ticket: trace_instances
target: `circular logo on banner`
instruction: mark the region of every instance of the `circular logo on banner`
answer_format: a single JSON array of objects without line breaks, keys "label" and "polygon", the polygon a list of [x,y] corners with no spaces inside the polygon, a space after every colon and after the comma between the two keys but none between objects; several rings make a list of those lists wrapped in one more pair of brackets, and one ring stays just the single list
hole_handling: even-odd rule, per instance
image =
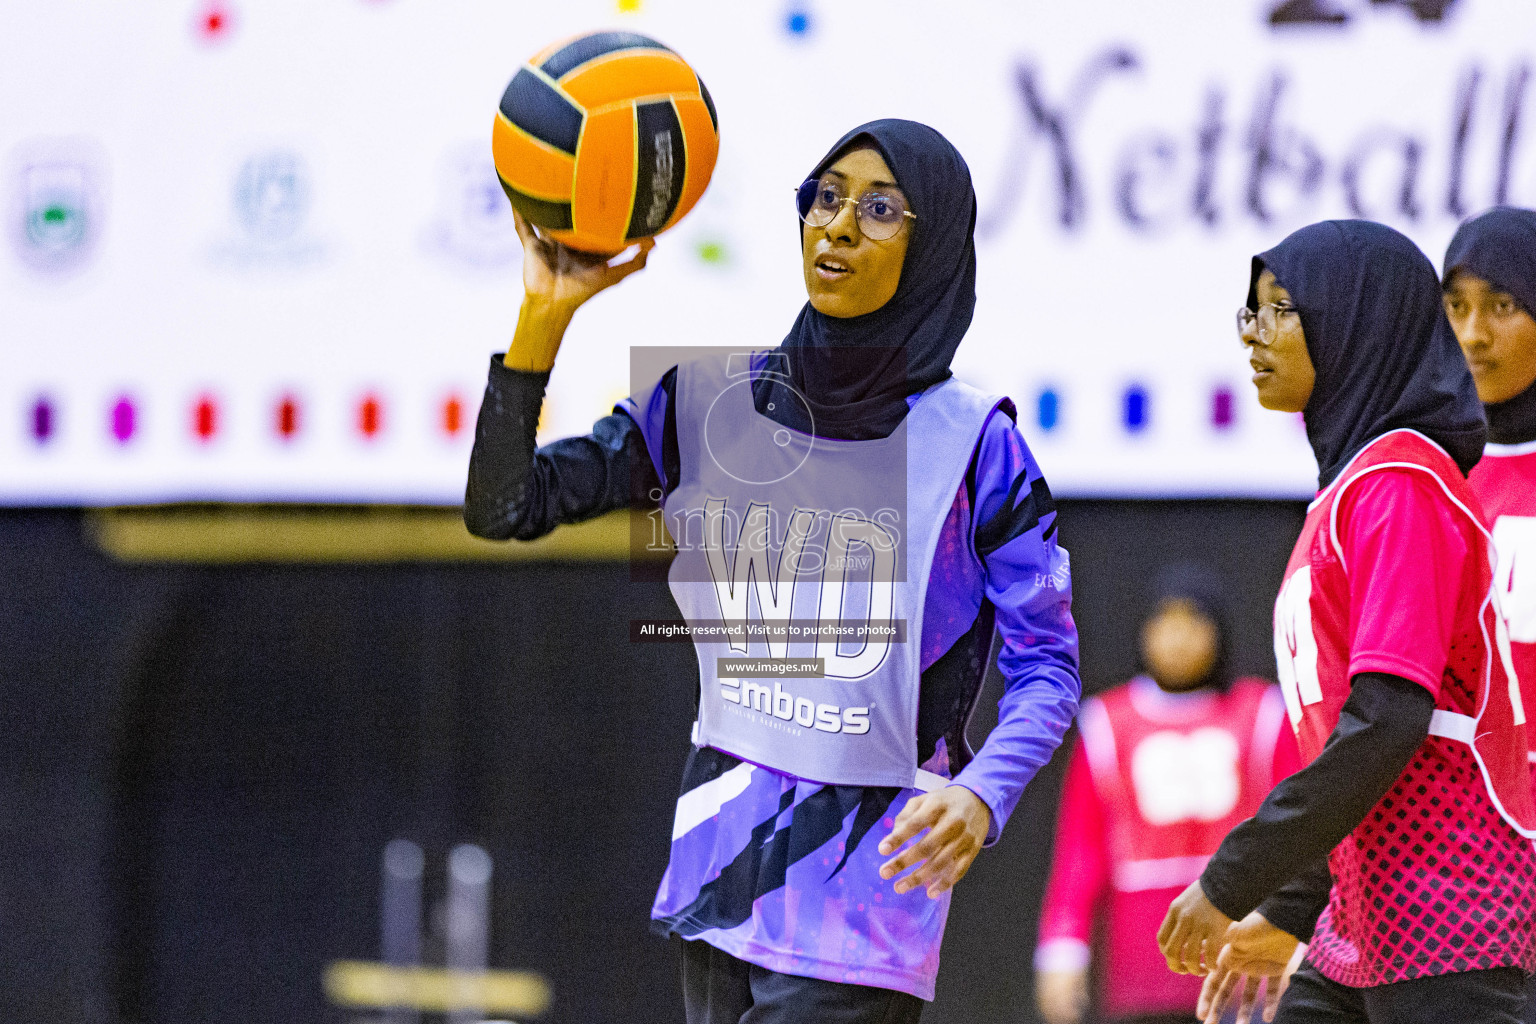
[{"label": "circular logo on banner", "polygon": [[275,152],[251,157],[239,169],[233,195],[233,203],[238,223],[253,240],[269,244],[283,243],[296,235],[303,225],[311,200],[311,185],[306,169],[297,154]]},{"label": "circular logo on banner", "polygon": [[303,267],[319,261],[325,252],[322,243],[308,232],[313,200],[312,176],[302,156],[286,149],[253,154],[243,161],[236,172],[231,193],[232,231],[214,246],[213,255],[217,262],[238,267]]}]

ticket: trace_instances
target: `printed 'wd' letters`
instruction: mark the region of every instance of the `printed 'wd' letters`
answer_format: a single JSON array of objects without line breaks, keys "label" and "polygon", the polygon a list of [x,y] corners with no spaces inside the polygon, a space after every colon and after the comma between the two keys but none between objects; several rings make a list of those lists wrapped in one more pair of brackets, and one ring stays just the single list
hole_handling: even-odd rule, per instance
[{"label": "printed 'wd' letters", "polygon": [[[896,541],[881,524],[849,512],[797,509],[789,516],[775,566],[770,560],[772,543],[769,504],[750,503],[742,520],[731,559],[727,562],[727,499],[711,498],[706,501],[706,556],[722,620],[743,622],[751,618],[751,599],[755,594],[758,617],[763,620],[789,620],[798,593],[816,594],[816,625],[887,625],[892,619],[896,570]],[[838,637],[817,637],[816,656],[824,659],[826,677],[859,679],[879,669],[889,650],[890,637],[870,634],[855,653],[844,653]],[[828,522],[825,546],[817,552],[808,545],[819,520]],[[786,657],[789,637],[767,640],[770,656]],[[864,609],[850,608],[850,597],[860,592],[868,593]],[[732,638],[731,649],[746,653],[747,640]]]}]

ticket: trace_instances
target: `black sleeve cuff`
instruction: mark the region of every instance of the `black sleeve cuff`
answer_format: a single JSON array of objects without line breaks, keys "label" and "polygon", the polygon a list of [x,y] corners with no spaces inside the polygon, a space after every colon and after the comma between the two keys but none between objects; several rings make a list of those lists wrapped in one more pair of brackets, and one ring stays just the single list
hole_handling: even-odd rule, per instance
[{"label": "black sleeve cuff", "polygon": [[490,369],[486,388],[500,390],[515,389],[524,394],[534,394],[541,400],[551,375],[550,371],[528,371],[509,368],[504,364],[504,353],[493,353],[490,358]]},{"label": "black sleeve cuff", "polygon": [[1304,942],[1310,942],[1318,919],[1328,903],[1332,880],[1325,859],[1315,864],[1269,897],[1258,907],[1258,911],[1274,926]]},{"label": "black sleeve cuff", "polygon": [[1242,865],[1228,865],[1213,858],[1199,879],[1202,891],[1213,906],[1234,921],[1240,920],[1254,909],[1255,898],[1233,877],[1234,873],[1230,868],[1234,867],[1240,871]]}]

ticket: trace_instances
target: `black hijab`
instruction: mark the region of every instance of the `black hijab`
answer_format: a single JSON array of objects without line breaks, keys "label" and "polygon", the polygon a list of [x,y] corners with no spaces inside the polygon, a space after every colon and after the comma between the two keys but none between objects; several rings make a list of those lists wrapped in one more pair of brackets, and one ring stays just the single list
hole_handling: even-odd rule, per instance
[{"label": "black hijab", "polygon": [[[815,179],[840,157],[859,144],[871,144],[882,154],[916,215],[896,293],[882,308],[856,318],[826,317],[807,302],[778,350],[786,356],[791,382],[809,407],[815,433],[844,440],[887,436],[907,413],[907,397],[949,377],[952,358],[971,321],[974,309],[976,200],[967,164],[956,149],[937,130],[913,121],[886,119],[862,124],[841,138],[807,176]],[[799,402],[785,402],[783,408],[797,409]],[[813,425],[792,423],[804,430]]]},{"label": "black hijab", "polygon": [[[1446,253],[1443,278],[1447,285],[1455,271],[1462,270],[1486,281],[1495,289],[1510,294],[1528,315],[1536,316],[1536,211],[1507,207],[1494,208],[1463,223],[1454,236]],[[1485,405],[1490,441],[1503,444],[1515,444],[1536,440],[1536,384],[1506,402]]]},{"label": "black hijab", "polygon": [[1431,263],[1409,239],[1385,225],[1359,220],[1324,221],[1301,229],[1252,260],[1248,308],[1257,308],[1256,285],[1262,271],[1269,268],[1297,305],[1316,379],[1304,416],[1307,434],[1320,469],[1319,486],[1325,488],[1368,442],[1391,430],[1411,427],[1443,447],[1465,474],[1479,461],[1486,438],[1486,424],[1473,381],[1445,314],[1438,281]]},{"label": "black hijab", "polygon": [[[1171,600],[1188,600],[1217,628],[1217,657],[1205,679],[1189,689],[1208,687],[1224,692],[1230,688],[1230,600],[1219,576],[1207,565],[1195,561],[1167,565],[1155,575],[1146,599],[1141,622],[1143,626],[1159,613],[1164,605]],[[1144,672],[1148,670],[1141,653],[1138,630],[1138,660]]]}]

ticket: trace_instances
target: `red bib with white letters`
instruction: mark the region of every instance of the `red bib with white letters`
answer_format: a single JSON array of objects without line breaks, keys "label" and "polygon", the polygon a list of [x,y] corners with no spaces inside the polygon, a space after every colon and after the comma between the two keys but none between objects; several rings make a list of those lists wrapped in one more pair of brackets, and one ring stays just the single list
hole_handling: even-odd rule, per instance
[{"label": "red bib with white letters", "polygon": [[[1536,442],[1517,445],[1487,445],[1482,459],[1468,476],[1468,482],[1481,504],[1497,553],[1495,587],[1508,622],[1512,657],[1526,706],[1536,705]],[[1528,740],[1536,744],[1536,729],[1527,728]]]},{"label": "red bib with white letters", "polygon": [[1453,644],[1454,661],[1479,666],[1475,688],[1469,699],[1459,687],[1441,686],[1429,734],[1468,745],[1496,810],[1512,826],[1526,837],[1536,837],[1536,814],[1528,766],[1525,715],[1501,596],[1494,585],[1497,563],[1492,539],[1481,518],[1481,506],[1451,457],[1416,430],[1395,430],[1373,440],[1313,502],[1289,562],[1275,608],[1275,646],[1281,687],[1304,763],[1316,759],[1336,725],[1350,690],[1350,592],[1337,523],[1337,507],[1349,487],[1366,475],[1384,471],[1425,473],[1437,483],[1447,502],[1474,526],[1472,556],[1477,562],[1475,602],[1476,628],[1459,634]]}]

